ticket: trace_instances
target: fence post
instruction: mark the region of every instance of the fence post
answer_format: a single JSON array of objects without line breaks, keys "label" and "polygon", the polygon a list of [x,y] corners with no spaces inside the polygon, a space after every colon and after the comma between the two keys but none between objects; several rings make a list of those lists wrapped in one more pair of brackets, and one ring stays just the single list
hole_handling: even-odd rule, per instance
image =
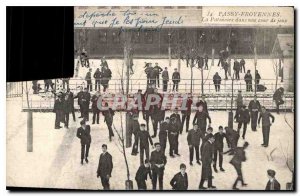
[{"label": "fence post", "polygon": [[210,81],[208,85],[209,87],[209,94],[210,92]]}]

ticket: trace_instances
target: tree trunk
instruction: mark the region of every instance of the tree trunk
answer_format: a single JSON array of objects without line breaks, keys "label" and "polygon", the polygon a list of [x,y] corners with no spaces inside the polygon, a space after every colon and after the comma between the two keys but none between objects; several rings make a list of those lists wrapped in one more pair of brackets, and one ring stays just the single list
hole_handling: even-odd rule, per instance
[{"label": "tree trunk", "polygon": [[257,64],[257,57],[256,44],[254,47],[254,56],[255,54],[254,58],[254,62],[255,70],[254,76],[255,82],[254,80],[255,87],[254,85],[255,88],[254,89],[255,91],[254,92],[256,96],[257,88],[257,82],[256,78]]},{"label": "tree trunk", "polygon": [[203,74],[203,66],[201,69],[201,92],[203,96],[204,94],[204,87]]},{"label": "tree trunk", "polygon": [[33,121],[32,112],[30,108],[29,99],[29,94],[28,90],[27,81],[26,82],[26,96],[28,109],[27,120],[27,152],[33,152]]}]

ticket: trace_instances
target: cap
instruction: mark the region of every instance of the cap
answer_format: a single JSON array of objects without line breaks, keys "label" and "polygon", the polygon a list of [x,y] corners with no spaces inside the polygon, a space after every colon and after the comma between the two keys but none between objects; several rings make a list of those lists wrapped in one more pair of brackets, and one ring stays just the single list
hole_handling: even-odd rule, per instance
[{"label": "cap", "polygon": [[273,178],[274,176],[275,178],[276,172],[274,170],[270,169],[268,169],[267,172],[267,174]]}]

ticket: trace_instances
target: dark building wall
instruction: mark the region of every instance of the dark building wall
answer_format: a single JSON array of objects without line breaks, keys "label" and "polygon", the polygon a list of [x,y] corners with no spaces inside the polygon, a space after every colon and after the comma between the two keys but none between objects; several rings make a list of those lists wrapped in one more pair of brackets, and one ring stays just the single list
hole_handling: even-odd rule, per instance
[{"label": "dark building wall", "polygon": [[[192,44],[201,44],[204,49],[204,52],[210,55],[212,47],[214,47],[217,54],[220,50],[225,49],[229,41],[236,40],[236,55],[253,55],[253,48],[254,40],[256,40],[257,51],[258,55],[270,55],[277,35],[278,34],[294,33],[294,28],[212,28],[173,28],[171,29],[162,29],[158,32],[154,32],[143,28],[139,33],[135,30],[131,30],[126,33],[131,34],[131,42],[133,43],[134,53],[134,57],[149,58],[168,58],[168,53],[169,39],[172,50],[173,49],[181,45],[185,46]],[[99,58],[103,56],[110,58],[122,58],[123,54],[124,32],[119,33],[119,29],[98,29],[89,28],[85,29],[75,29],[75,34],[74,38],[76,51],[85,48],[91,58]],[[203,32],[205,34],[205,38],[200,43],[200,37]],[[235,38],[232,38],[232,33],[236,34]],[[169,37],[168,33],[171,33],[170,39]]]}]

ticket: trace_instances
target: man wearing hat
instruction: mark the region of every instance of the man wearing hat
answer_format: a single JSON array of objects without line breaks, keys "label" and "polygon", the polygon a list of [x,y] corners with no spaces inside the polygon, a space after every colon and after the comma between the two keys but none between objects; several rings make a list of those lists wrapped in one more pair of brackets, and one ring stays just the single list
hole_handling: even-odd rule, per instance
[{"label": "man wearing hat", "polygon": [[170,182],[171,186],[172,186],[173,190],[187,190],[188,188],[188,177],[186,171],[186,166],[183,162],[181,165],[180,163],[180,172],[179,172],[174,176]]},{"label": "man wearing hat", "polygon": [[180,82],[180,74],[177,70],[177,68],[175,68],[172,76],[173,86],[173,90],[174,92],[176,88],[176,92],[178,92],[178,85]]},{"label": "man wearing hat", "polygon": [[160,143],[155,143],[155,150],[151,153],[150,160],[152,172],[152,180],[153,190],[156,190],[157,180],[158,178],[159,184],[159,190],[163,190],[163,178],[165,166],[167,162],[166,157],[161,150],[161,146]]},{"label": "man wearing hat", "polygon": [[77,130],[77,137],[80,139],[81,143],[81,163],[83,166],[83,159],[85,158],[86,163],[88,163],[88,157],[90,145],[91,142],[90,127],[89,125],[86,125],[86,121],[84,120],[83,119],[80,123],[81,127],[80,126]]},{"label": "man wearing hat", "polygon": [[199,189],[207,189],[207,188],[203,186],[205,181],[208,180],[208,188],[216,188],[216,187],[212,185],[212,170],[211,166],[213,159],[213,144],[215,140],[213,135],[211,134],[212,135],[208,135],[207,140],[204,144],[203,146],[202,153],[202,167],[201,180],[199,185]]},{"label": "man wearing hat", "polygon": [[257,96],[255,95],[253,100],[251,100],[248,107],[250,112],[251,120],[251,125],[252,131],[256,131],[258,116],[259,111],[261,110],[261,106],[259,101],[257,100]]},{"label": "man wearing hat", "polygon": [[197,124],[194,124],[193,129],[189,130],[187,137],[188,147],[189,145],[190,161],[190,165],[193,165],[194,150],[195,149],[196,156],[196,160],[199,165],[201,165],[199,155],[199,150],[201,135],[200,131]]},{"label": "man wearing hat", "polygon": [[247,124],[249,124],[250,120],[249,110],[248,109],[247,110],[245,105],[244,104],[241,108],[241,109],[238,113],[237,117],[238,121],[238,132],[240,135],[240,130],[243,125],[243,131],[242,138],[245,139],[245,136],[247,128]]},{"label": "man wearing hat", "polygon": [[103,190],[110,190],[110,187],[109,180],[111,177],[111,175],[113,167],[112,156],[107,151],[107,145],[105,144],[103,144],[102,147],[103,154],[102,152],[99,159],[99,162],[97,172],[97,178],[99,177],[101,178],[101,182],[103,187]]},{"label": "man wearing hat", "polygon": [[55,129],[59,129],[62,128],[60,125],[61,122],[65,122],[64,117],[65,117],[64,112],[64,100],[62,98],[62,93],[58,93],[57,99],[55,100],[53,112],[56,114],[55,117]]},{"label": "man wearing hat", "polygon": [[175,154],[179,156],[181,155],[178,152],[178,147],[179,145],[178,140],[179,134],[181,127],[179,123],[177,123],[177,118],[175,117],[171,117],[170,121],[171,121],[169,128],[170,128],[168,132],[168,137],[170,146],[169,151],[169,155],[174,158],[174,154]]},{"label": "man wearing hat", "polygon": [[267,169],[267,173],[269,180],[266,186],[265,190],[280,190],[280,186],[281,187],[279,182],[275,179],[276,172],[273,170],[269,169],[268,171]]},{"label": "man wearing hat", "polygon": [[90,91],[92,91],[92,84],[91,77],[92,69],[90,68],[85,77],[85,79],[87,83],[87,89]]},{"label": "man wearing hat", "polygon": [[[263,142],[262,146],[264,147],[268,147],[269,141],[270,128],[275,119],[273,115],[270,112],[269,113],[263,105],[258,121],[258,124],[260,124],[260,120],[262,120],[262,128],[263,138]],[[270,119],[271,117],[272,121],[271,123]]]},{"label": "man wearing hat", "polygon": [[140,143],[140,165],[142,165],[144,160],[144,154],[146,154],[146,159],[150,160],[149,159],[149,153],[150,155],[149,146],[149,142],[153,147],[153,142],[150,136],[148,131],[146,130],[145,126],[146,126],[145,124],[141,124],[140,127],[140,131],[137,136],[136,141],[136,143]]},{"label": "man wearing hat", "polygon": [[149,174],[149,178],[152,179],[152,176],[150,167],[150,163],[148,159],[146,159],[144,164],[140,165],[138,170],[137,171],[135,178],[135,179],[137,183],[138,190],[147,190],[146,179],[147,181],[147,177]]},{"label": "man wearing hat", "polygon": [[216,167],[218,156],[219,158],[219,165],[220,171],[224,172],[225,170],[223,168],[223,156],[224,138],[228,139],[227,135],[225,134],[222,126],[219,126],[219,131],[215,134],[214,135],[215,140],[214,145],[214,156],[213,167],[215,172],[219,172],[218,171]]}]

